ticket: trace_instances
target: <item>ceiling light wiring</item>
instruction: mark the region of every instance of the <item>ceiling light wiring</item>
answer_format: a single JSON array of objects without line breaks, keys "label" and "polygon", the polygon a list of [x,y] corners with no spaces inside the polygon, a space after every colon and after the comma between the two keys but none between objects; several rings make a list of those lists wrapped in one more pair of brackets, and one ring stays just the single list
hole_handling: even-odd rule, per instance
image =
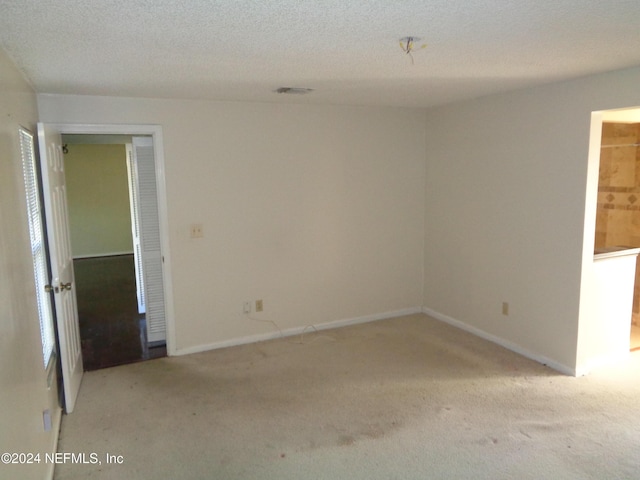
[{"label": "ceiling light wiring", "polygon": [[407,55],[411,58],[411,63],[414,64],[414,59],[412,54],[415,50],[422,49],[426,48],[427,44],[426,43],[419,45],[421,46],[416,46],[416,42],[418,42],[421,40],[420,37],[407,36],[400,39],[399,42],[400,47],[405,53]]}]

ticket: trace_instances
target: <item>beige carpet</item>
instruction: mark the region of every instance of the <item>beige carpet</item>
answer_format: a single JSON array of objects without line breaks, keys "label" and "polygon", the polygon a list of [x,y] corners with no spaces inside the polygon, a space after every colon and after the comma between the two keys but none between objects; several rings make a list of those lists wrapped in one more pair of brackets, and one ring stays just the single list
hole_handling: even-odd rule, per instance
[{"label": "beige carpet", "polygon": [[[298,337],[180,357],[168,358],[86,373],[74,414],[64,417],[58,451],[77,453],[96,453],[102,465],[58,464],[55,479],[432,479],[640,479],[640,355],[633,354],[627,364],[580,378],[566,377],[497,346],[420,314],[308,335],[300,345]],[[123,464],[105,464],[105,454],[122,455]]]}]

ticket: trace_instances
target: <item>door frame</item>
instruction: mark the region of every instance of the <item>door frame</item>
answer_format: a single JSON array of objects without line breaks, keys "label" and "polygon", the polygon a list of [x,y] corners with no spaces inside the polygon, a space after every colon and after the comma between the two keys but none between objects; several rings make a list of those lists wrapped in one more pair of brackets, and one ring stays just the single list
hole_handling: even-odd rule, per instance
[{"label": "door frame", "polygon": [[[629,121],[632,117],[635,124],[640,120],[640,106],[629,106],[595,111],[591,112],[586,179],[586,183],[582,253],[578,321],[578,332],[576,346],[576,361],[575,376],[585,375],[597,368],[614,364],[628,357],[629,349],[622,351],[616,348],[610,348],[606,341],[609,326],[606,319],[596,315],[598,293],[597,282],[595,277],[594,256],[597,205],[599,181],[602,127],[604,121]],[[629,323],[631,323],[631,311],[629,311]]]},{"label": "door frame", "polygon": [[163,283],[165,304],[166,340],[167,355],[172,356],[176,353],[173,295],[171,268],[171,258],[169,245],[168,214],[165,175],[165,166],[162,127],[158,125],[130,124],[87,124],[44,122],[48,125],[52,125],[63,134],[119,135],[135,135],[151,136],[153,140],[155,160],[158,211],[160,231],[160,241],[163,259]]}]

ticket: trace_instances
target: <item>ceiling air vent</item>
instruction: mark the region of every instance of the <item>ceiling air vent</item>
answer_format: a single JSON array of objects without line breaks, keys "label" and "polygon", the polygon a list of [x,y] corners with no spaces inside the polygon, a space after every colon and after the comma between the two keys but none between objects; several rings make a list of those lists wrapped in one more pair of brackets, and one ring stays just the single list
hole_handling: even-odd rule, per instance
[{"label": "ceiling air vent", "polygon": [[279,94],[304,95],[309,93],[313,91],[314,90],[309,88],[291,87],[281,87],[275,90],[275,92]]}]

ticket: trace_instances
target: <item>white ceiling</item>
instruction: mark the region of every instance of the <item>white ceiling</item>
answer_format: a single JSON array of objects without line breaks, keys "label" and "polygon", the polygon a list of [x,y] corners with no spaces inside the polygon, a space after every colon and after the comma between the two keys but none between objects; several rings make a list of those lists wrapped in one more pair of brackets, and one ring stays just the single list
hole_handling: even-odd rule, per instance
[{"label": "white ceiling", "polygon": [[[640,0],[226,0],[0,0],[0,43],[40,93],[53,93],[224,100],[424,107],[611,70],[640,65]],[[414,65],[401,49],[397,40],[408,35],[422,37],[428,48],[414,52]],[[307,96],[289,96],[273,93],[279,86],[309,87],[316,90]]]}]

